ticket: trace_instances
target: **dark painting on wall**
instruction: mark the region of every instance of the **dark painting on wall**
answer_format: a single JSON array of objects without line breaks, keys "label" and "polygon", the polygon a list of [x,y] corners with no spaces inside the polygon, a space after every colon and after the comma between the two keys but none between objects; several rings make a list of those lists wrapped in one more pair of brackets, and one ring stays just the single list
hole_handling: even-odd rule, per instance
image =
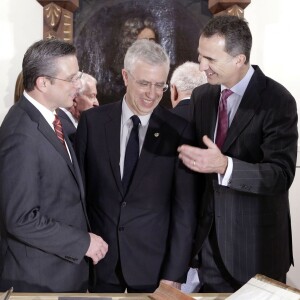
[{"label": "dark painting on wall", "polygon": [[[208,0],[84,0],[80,0],[80,6],[74,15],[74,43],[77,49],[79,64],[84,71],[94,76],[98,82],[97,88],[100,104],[104,104],[122,99],[125,89],[121,74],[124,56],[129,45],[137,38],[139,31],[143,26],[149,28],[154,32],[155,40],[165,48],[170,57],[171,63],[171,69],[170,74],[175,67],[188,60],[197,62],[197,51],[199,35],[203,27],[212,16],[208,9]],[[170,108],[169,94],[168,92],[164,94],[162,104]]]}]

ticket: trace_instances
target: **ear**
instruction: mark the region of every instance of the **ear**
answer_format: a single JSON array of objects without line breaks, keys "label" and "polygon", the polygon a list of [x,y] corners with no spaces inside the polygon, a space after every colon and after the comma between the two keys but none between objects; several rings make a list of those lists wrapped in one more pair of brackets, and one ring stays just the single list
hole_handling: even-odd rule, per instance
[{"label": "ear", "polygon": [[176,85],[172,84],[174,85],[171,85],[171,87],[173,91],[173,99],[174,101],[178,101],[178,91]]},{"label": "ear", "polygon": [[246,60],[246,56],[244,54],[240,54],[235,57],[237,67],[241,67],[241,66],[245,65]]},{"label": "ear", "polygon": [[46,86],[47,88],[48,83],[46,79],[44,79],[46,78],[41,76],[37,78],[36,81],[36,85],[37,89],[41,90],[45,90]]},{"label": "ear", "polygon": [[178,104],[177,102],[178,98],[178,94],[176,86],[173,84],[171,84],[170,87],[170,93],[171,103],[173,108]]},{"label": "ear", "polygon": [[122,69],[122,75],[125,87],[126,86],[128,85],[128,74],[126,70],[124,69]]}]

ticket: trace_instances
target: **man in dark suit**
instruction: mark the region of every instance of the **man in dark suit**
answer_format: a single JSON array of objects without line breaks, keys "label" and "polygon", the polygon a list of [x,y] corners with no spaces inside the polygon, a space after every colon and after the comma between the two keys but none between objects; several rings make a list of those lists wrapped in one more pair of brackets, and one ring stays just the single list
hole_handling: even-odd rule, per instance
[{"label": "man in dark suit", "polygon": [[24,94],[10,110],[2,123],[0,131],[0,231],[1,237],[0,250],[0,291],[6,290],[12,286],[16,292],[86,292],[88,285],[88,257],[92,258],[94,265],[107,253],[107,245],[99,236],[88,232],[88,225],[84,200],[84,190],[79,168],[74,152],[68,138],[64,136],[54,110],[60,106],[65,107],[70,106],[77,91],[81,84],[75,49],[71,44],[56,40],[48,40],[35,42],[25,53],[23,61]]},{"label": "man in dark suit", "polygon": [[199,64],[194,62],[187,61],[176,68],[172,74],[170,81],[171,97],[171,103],[173,108],[171,111],[176,114],[188,120],[189,120],[190,111],[189,107],[190,99],[193,89],[207,82],[206,76],[205,72],[199,70]]},{"label": "man in dark suit", "polygon": [[[252,42],[251,32],[245,20],[232,16],[221,16],[212,19],[204,29],[200,37],[198,50],[199,54],[200,69],[206,72],[208,83],[194,90],[191,99],[193,118],[196,128],[199,148],[184,145],[179,149],[181,161],[192,170],[205,174],[206,179],[199,219],[195,250],[198,255],[204,282],[203,291],[212,292],[233,292],[255,275],[259,273],[284,282],[290,266],[293,262],[290,218],[288,192],[294,178],[297,148],[297,110],[294,98],[283,86],[264,75],[258,66],[251,66],[249,61]],[[225,97],[220,98],[221,91],[229,89],[226,107],[224,104]],[[229,127],[225,140],[220,142],[227,121]],[[226,117],[222,114],[225,108]]]},{"label": "man in dark suit", "polygon": [[[177,147],[184,143],[189,143],[194,137],[187,122],[164,108],[158,105],[167,86],[166,82],[169,69],[169,58],[161,46],[152,41],[138,40],[128,49],[125,59],[122,74],[127,90],[123,100],[84,112],[81,117],[76,136],[76,149],[86,189],[88,211],[93,232],[103,237],[109,245],[109,251],[104,260],[96,266],[96,285],[89,289],[94,292],[131,292],[153,292],[161,280],[178,288],[185,279],[189,264],[195,228],[196,198],[195,174],[187,168],[178,160]],[[127,174],[127,153],[134,130],[138,133],[137,141],[138,145],[137,154],[139,158],[127,188],[124,183],[124,174]],[[133,129],[133,119],[140,120]]]}]

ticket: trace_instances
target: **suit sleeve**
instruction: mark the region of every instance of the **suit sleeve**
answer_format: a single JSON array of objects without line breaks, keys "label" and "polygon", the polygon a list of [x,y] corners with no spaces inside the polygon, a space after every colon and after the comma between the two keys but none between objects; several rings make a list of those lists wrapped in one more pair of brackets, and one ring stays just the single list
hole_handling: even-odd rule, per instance
[{"label": "suit sleeve", "polygon": [[[6,230],[6,233],[11,239],[28,246],[33,251],[38,250],[47,253],[56,255],[71,262],[80,263],[88,248],[89,244],[89,236],[87,232],[73,224],[65,224],[63,218],[56,220],[55,217],[50,217],[50,211],[46,209],[44,199],[40,190],[40,181],[44,174],[45,168],[47,168],[39,158],[38,141],[30,135],[20,134],[12,134],[1,140],[0,153],[0,214],[1,222]],[[51,189],[53,182],[49,181],[49,189],[45,197],[52,198],[59,212],[59,200],[63,201],[63,199],[59,199],[60,194],[59,190]],[[55,163],[50,158],[49,159],[51,164]],[[65,213],[68,213],[67,208]]]},{"label": "suit sleeve", "polygon": [[[197,202],[199,198],[200,189],[198,184],[203,182],[198,178],[202,175],[199,175],[185,167],[181,161],[177,157],[174,180],[174,186],[173,190],[171,223],[169,235],[170,237],[169,250],[165,261],[162,279],[165,279],[177,282],[184,282],[186,278],[186,274],[188,270],[191,260],[191,255],[196,225]],[[178,146],[182,144],[191,144],[194,139],[194,135],[190,125],[188,125],[183,132],[180,143]]]},{"label": "suit sleeve", "polygon": [[[274,195],[288,191],[294,179],[297,153],[297,141],[298,137],[297,126],[297,108],[294,98],[287,92],[279,99],[272,99],[273,103],[270,103],[269,107],[263,106],[257,115],[257,117],[245,130],[237,142],[239,144],[237,148],[243,149],[244,156],[238,154],[232,155],[233,159],[233,170],[231,178],[229,181],[229,188],[249,193],[267,195]],[[260,121],[259,113],[264,116]]]}]

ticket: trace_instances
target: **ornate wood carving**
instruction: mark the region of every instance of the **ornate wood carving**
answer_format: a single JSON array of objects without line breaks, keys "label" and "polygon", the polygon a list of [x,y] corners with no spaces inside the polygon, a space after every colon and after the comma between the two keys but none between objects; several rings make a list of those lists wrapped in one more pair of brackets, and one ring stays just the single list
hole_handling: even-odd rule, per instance
[{"label": "ornate wood carving", "polygon": [[63,0],[57,1],[41,0],[37,0],[43,7],[43,21],[44,25],[43,30],[43,39],[56,38],[61,39],[72,44],[73,40],[73,14],[75,10],[79,7],[79,0]]},{"label": "ornate wood carving", "polygon": [[[79,0],[37,0],[43,7],[43,21],[44,25],[43,30],[43,39],[58,38],[66,41],[72,43],[73,41],[73,14],[75,10],[79,7]],[[240,17],[244,17],[244,10],[251,2],[251,0],[208,0],[208,7],[214,16],[224,14],[235,15]]]},{"label": "ornate wood carving", "polygon": [[208,5],[209,10],[211,11],[214,16],[227,14],[230,15],[234,15],[240,17],[244,17],[244,10],[251,2],[251,0],[209,0]]}]

